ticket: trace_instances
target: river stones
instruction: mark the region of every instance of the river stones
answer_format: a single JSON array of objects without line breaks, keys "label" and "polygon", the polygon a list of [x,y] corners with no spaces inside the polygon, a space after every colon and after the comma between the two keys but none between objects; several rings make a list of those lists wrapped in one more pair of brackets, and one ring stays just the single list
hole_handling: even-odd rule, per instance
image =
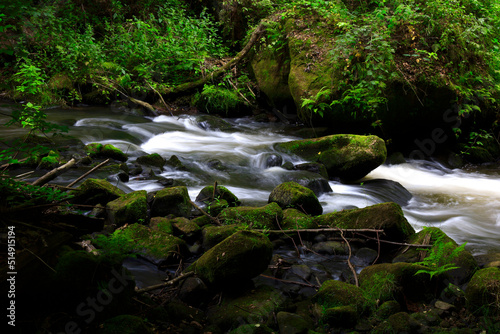
[{"label": "river stones", "polygon": [[103,179],[92,179],[92,178],[84,181],[73,193],[74,197],[72,200],[73,203],[93,205],[100,204],[104,205],[111,201],[124,195],[126,193],[109,182]]},{"label": "river stones", "polygon": [[128,156],[119,149],[114,146],[110,144],[106,144],[104,145],[100,143],[91,143],[85,146],[85,150],[90,157],[112,158],[113,159],[124,162],[128,160]]},{"label": "river stones", "polygon": [[177,186],[163,189],[159,191],[150,193],[147,195],[150,203],[152,216],[166,216],[170,214],[175,216],[190,217],[192,206],[188,192],[187,187],[183,186]]},{"label": "river stones", "polygon": [[194,271],[207,285],[216,286],[239,285],[243,281],[253,278],[266,270],[272,256],[273,246],[268,237],[261,233],[249,230],[241,230],[228,237],[218,244],[210,249],[206,252],[185,271]]},{"label": "river stones", "polygon": [[433,246],[424,251],[418,248],[413,247],[404,252],[399,252],[395,257],[394,262],[410,262],[410,263],[423,261],[427,258],[432,257],[436,259],[428,262],[434,263],[436,268],[446,264],[455,267],[455,269],[447,270],[441,274],[445,278],[450,282],[457,285],[461,285],[469,280],[478,268],[477,262],[470,252],[462,248],[458,249],[457,243],[438,228],[434,227],[427,227],[412,236],[408,239],[408,243],[428,245]]},{"label": "river stones", "polygon": [[268,202],[271,203],[276,202],[282,209],[289,208],[293,208],[298,209],[310,215],[320,215],[323,211],[322,207],[313,191],[295,182],[286,182],[275,187],[269,196]]},{"label": "river stones", "polygon": [[315,217],[315,222],[319,225],[324,225],[332,227],[337,227],[343,229],[380,229],[384,230],[384,235],[381,239],[398,242],[402,242],[406,240],[415,233],[414,229],[405,218],[400,206],[392,202],[387,202],[359,209],[344,210],[339,212],[334,212]]},{"label": "river stones", "polygon": [[145,165],[156,167],[162,169],[166,162],[166,159],[156,153],[152,153],[152,154],[141,156],[137,158],[136,162],[140,164]]},{"label": "river stones", "polygon": [[219,214],[218,218],[224,225],[232,224],[236,224],[242,227],[250,227],[256,229],[278,229],[277,222],[282,221],[283,214],[282,210],[278,204],[273,202],[262,207],[252,207],[248,206],[230,207],[225,209]]},{"label": "river stones", "polygon": [[383,140],[376,136],[367,136],[344,134],[338,134],[312,139],[298,140],[275,144],[275,148],[280,151],[293,154],[311,162],[317,162],[323,164],[328,172],[329,178],[337,177],[343,180],[350,181],[357,180],[365,176],[371,171],[384,163],[387,156],[387,152],[385,144]]},{"label": "river stones", "polygon": [[148,217],[147,193],[144,189],[140,191],[137,191],[126,194],[112,201],[107,203],[106,208],[107,216],[109,223],[115,227],[119,227],[126,224],[131,224],[139,222],[146,222]]},{"label": "river stones", "polygon": [[500,315],[500,269],[496,267],[482,269],[477,271],[472,278],[466,288],[465,293],[468,308],[472,311],[481,313],[489,316]]},{"label": "river stones", "polygon": [[211,185],[212,186],[207,186],[203,188],[197,196],[195,200],[197,202],[209,203],[213,203],[218,201],[225,200],[229,206],[233,207],[241,204],[238,198],[227,188],[218,184],[215,188]]}]

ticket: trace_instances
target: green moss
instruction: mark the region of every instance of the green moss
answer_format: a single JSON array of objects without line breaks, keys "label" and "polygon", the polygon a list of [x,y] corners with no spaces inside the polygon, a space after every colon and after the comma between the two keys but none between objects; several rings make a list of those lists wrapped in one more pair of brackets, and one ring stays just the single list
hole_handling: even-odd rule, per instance
[{"label": "green moss", "polygon": [[76,203],[88,204],[92,205],[100,203],[104,205],[113,200],[126,194],[124,192],[107,181],[103,179],[86,179],[78,188],[77,190],[72,193],[75,196],[73,200]]},{"label": "green moss", "polygon": [[120,161],[124,162],[128,160],[128,156],[119,149],[114,146],[110,144],[105,144],[102,148],[100,155]]},{"label": "green moss", "polygon": [[151,218],[149,226],[154,230],[157,230],[163,233],[169,234],[173,234],[173,228],[171,220],[164,217],[154,217],[152,218]]},{"label": "green moss", "polygon": [[151,203],[151,216],[165,216],[172,214],[175,216],[189,217],[191,213],[192,205],[190,201],[188,190],[185,186],[177,186],[163,189],[155,193],[151,193],[152,198]]},{"label": "green moss", "polygon": [[333,280],[329,280],[324,282],[323,283],[319,290],[312,300],[321,305],[325,309],[342,306],[348,306],[353,305],[356,312],[361,313],[365,304],[365,298],[363,295],[363,291],[359,287],[345,282]]},{"label": "green moss", "polygon": [[322,207],[313,191],[295,182],[285,182],[274,188],[269,197],[269,203],[276,202],[282,209],[291,208],[299,209],[310,215],[320,215],[323,211]]},{"label": "green moss", "polygon": [[138,157],[136,161],[137,161],[137,163],[156,167],[161,168],[165,165],[166,161],[163,157],[156,153],[155,153],[147,155]]},{"label": "green moss", "polygon": [[208,225],[204,227],[202,231],[203,239],[203,247],[206,251],[211,248],[228,237],[232,235],[241,229],[235,224],[231,225],[219,226]]},{"label": "green moss", "polygon": [[140,222],[144,223],[146,221],[148,208],[146,199],[147,193],[145,190],[140,191],[136,191],[122,196],[106,204],[106,209],[108,213],[108,217],[111,221],[111,223],[118,227],[127,224],[131,224]]},{"label": "green moss", "polygon": [[51,150],[48,154],[47,156],[43,157],[40,161],[39,167],[41,168],[48,169],[52,169],[58,167],[61,163],[61,157],[59,153],[59,152]]},{"label": "green moss", "polygon": [[85,146],[85,150],[89,156],[93,157],[97,157],[101,152],[103,147],[103,145],[99,143],[90,143]]},{"label": "green moss", "polygon": [[273,229],[277,228],[277,222],[282,222],[282,210],[278,204],[273,202],[263,207],[237,207],[227,208],[222,211],[218,217],[221,222],[226,225],[235,224],[240,226],[261,229]]},{"label": "green moss", "polygon": [[467,306],[471,311],[490,316],[500,315],[500,269],[496,267],[492,267],[488,268],[482,269],[476,272],[468,284],[465,293],[467,301]]},{"label": "green moss", "polygon": [[283,219],[281,225],[282,229],[286,230],[289,229],[293,230],[294,229],[302,229],[319,228],[312,217],[296,209],[291,208],[289,209],[283,210]]},{"label": "green moss", "polygon": [[218,184],[214,193],[214,186],[207,186],[202,189],[196,198],[196,201],[203,202],[212,205],[216,204],[218,200],[225,200],[229,206],[233,207],[241,204],[238,198],[227,188]]}]

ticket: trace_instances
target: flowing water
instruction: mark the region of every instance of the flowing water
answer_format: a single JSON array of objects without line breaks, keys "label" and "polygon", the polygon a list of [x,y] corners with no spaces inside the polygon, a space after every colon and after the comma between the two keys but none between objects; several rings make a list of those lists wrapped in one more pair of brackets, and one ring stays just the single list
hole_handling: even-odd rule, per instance
[{"label": "flowing water", "polygon": [[[279,167],[267,167],[267,161],[279,154],[272,149],[274,143],[299,139],[291,129],[279,124],[256,123],[247,118],[227,120],[234,126],[232,131],[217,131],[201,127],[194,116],[174,117],[170,116],[146,117],[127,115],[111,108],[84,108],[71,110],[53,109],[48,112],[51,120],[69,126],[71,134],[80,138],[84,143],[97,142],[113,144],[131,156],[128,162],[132,163],[138,156],[148,153],[158,153],[167,159],[175,154],[187,168],[185,172],[166,167],[160,176],[181,181],[187,185],[190,195],[193,200],[202,188],[216,181],[230,189],[246,205],[265,205],[272,189],[282,182],[304,175],[304,172],[286,170]],[[383,165],[373,171],[357,184],[344,184],[333,181],[329,182],[333,192],[321,194],[319,198],[325,213],[352,207],[363,207],[392,200],[402,205],[406,217],[417,231],[426,226],[438,226],[459,243],[468,242],[468,248],[476,254],[500,250],[500,173],[498,169],[469,170],[455,169],[451,170],[436,162],[420,161],[410,161],[400,165]],[[143,189],[150,191],[163,188],[157,181],[131,178],[129,182],[120,184],[121,188],[131,191]],[[73,181],[74,175],[65,174],[54,181],[63,184]],[[300,162],[297,158],[281,155],[284,161]],[[8,129],[2,136],[8,136],[19,133],[14,129]]]}]

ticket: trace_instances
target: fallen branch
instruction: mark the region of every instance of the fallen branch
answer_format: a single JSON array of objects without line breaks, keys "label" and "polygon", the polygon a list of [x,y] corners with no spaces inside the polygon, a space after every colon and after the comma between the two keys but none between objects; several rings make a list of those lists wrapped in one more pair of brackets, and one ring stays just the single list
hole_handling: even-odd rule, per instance
[{"label": "fallen branch", "polygon": [[203,85],[226,72],[229,68],[239,63],[248,53],[256,42],[260,40],[260,38],[264,32],[265,28],[263,22],[257,26],[257,27],[253,32],[248,42],[242,50],[232,59],[227,63],[220,68],[209,75],[198,80],[191,82],[181,84],[174,87],[170,89],[163,93],[164,95],[175,94],[188,91]]},{"label": "fallen branch", "polygon": [[299,282],[295,281],[279,279],[275,277],[264,275],[265,274],[260,274],[261,277],[267,278],[279,281],[280,282],[288,284],[294,284],[303,286],[308,287],[317,288],[318,290],[320,286],[314,284],[308,283]]},{"label": "fallen branch", "polygon": [[385,230],[369,229],[349,229],[329,228],[322,228],[318,229],[301,229],[279,230],[254,230],[256,231],[268,233],[272,234],[277,233],[284,233],[305,232],[315,233],[328,232],[355,232],[353,233],[360,232],[364,232],[383,233],[384,231]]},{"label": "fallen branch", "polygon": [[197,204],[190,200],[189,202],[198,210],[204,215],[210,218],[216,225],[220,226],[222,225],[218,219],[214,217],[213,217],[207,213],[197,205]]},{"label": "fallen branch", "polygon": [[344,237],[342,230],[341,232],[341,236],[344,240],[347,245],[348,249],[348,257],[347,262],[350,269],[353,274],[355,283],[356,286],[359,287],[359,284],[357,274],[350,260],[352,255],[352,250],[349,243]]},{"label": "fallen branch", "polygon": [[73,157],[69,162],[52,170],[33,182],[32,185],[39,186],[43,185],[54,179],[61,174],[71,167],[76,163],[76,161]]},{"label": "fallen branch", "polygon": [[140,289],[136,289],[136,293],[140,294],[146,292],[157,289],[169,286],[174,284],[177,282],[193,275],[195,273],[192,271],[190,271],[164,283],[162,283],[154,285],[144,288]]},{"label": "fallen branch", "polygon": [[90,170],[78,178],[74,181],[67,185],[68,188],[70,188],[78,182],[96,170],[100,168],[106,164],[106,163],[110,161],[110,159],[107,159],[101,163]]}]

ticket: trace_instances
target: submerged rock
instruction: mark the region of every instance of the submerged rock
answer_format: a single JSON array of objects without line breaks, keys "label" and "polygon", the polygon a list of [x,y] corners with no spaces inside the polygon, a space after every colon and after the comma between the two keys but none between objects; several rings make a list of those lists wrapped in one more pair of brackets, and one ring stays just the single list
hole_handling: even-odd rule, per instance
[{"label": "submerged rock", "polygon": [[166,162],[166,159],[156,153],[151,154],[138,157],[136,161],[137,163],[150,166],[157,167],[161,169],[162,169]]},{"label": "submerged rock", "polygon": [[322,207],[313,191],[295,182],[285,182],[274,188],[269,197],[268,202],[271,203],[276,202],[282,209],[289,208],[294,208],[311,215],[320,215],[323,211]]},{"label": "submerged rock", "polygon": [[306,160],[323,164],[326,168],[330,178],[335,177],[348,181],[357,180],[365,176],[371,171],[384,163],[387,155],[387,151],[384,141],[376,136],[366,136],[343,134],[339,134],[313,139],[307,139],[275,144],[275,149],[296,155]]}]

